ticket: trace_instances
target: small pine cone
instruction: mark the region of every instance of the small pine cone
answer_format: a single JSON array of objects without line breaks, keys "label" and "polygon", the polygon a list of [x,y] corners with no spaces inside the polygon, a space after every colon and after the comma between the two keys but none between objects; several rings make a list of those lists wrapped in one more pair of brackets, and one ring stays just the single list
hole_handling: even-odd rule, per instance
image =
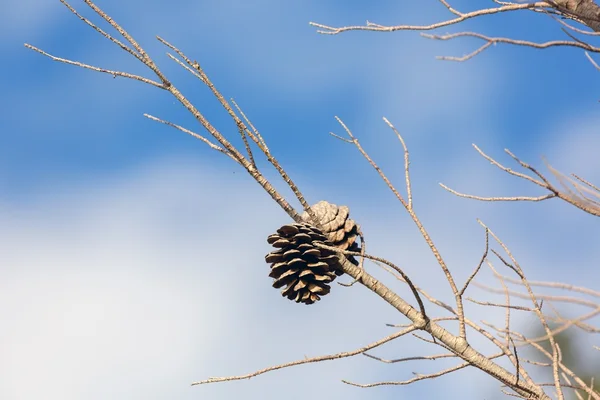
[{"label": "small pine cone", "polygon": [[[311,207],[319,220],[325,234],[335,247],[345,250],[356,252],[360,252],[360,247],[357,241],[359,227],[354,220],[349,218],[349,208],[346,206],[338,206],[325,201],[320,201]],[[302,215],[303,220],[309,223],[313,223],[310,216],[306,211]],[[346,256],[353,264],[358,265],[357,260],[352,256]]]},{"label": "small pine cone", "polygon": [[285,225],[278,229],[276,233],[269,236],[267,240],[276,250],[268,254],[265,258],[266,262],[271,264],[270,277],[274,278],[273,287],[278,288],[286,287],[281,291],[283,296],[298,303],[311,304],[319,300],[321,296],[328,294],[330,290],[329,284],[336,278],[336,272],[339,268],[339,260],[336,253],[314,246],[315,242],[331,245],[327,238],[318,228],[305,223],[295,224]]}]

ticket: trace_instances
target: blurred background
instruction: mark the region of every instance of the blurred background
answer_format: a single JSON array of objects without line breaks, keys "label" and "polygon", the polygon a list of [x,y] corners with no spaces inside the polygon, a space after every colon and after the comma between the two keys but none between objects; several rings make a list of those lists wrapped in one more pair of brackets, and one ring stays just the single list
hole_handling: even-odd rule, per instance
[{"label": "blurred background", "polygon": [[[245,374],[273,364],[361,347],[394,331],[384,324],[408,322],[359,284],[349,288],[333,284],[332,293],[312,307],[290,303],[272,289],[264,256],[270,250],[265,238],[290,219],[238,165],[188,135],[142,117],[145,112],[203,133],[192,117],[166,92],[147,85],[51,61],[23,46],[27,42],[56,56],[153,78],[149,70],[73,16],[59,1],[25,0],[3,5],[0,44],[2,53],[0,143],[0,394],[1,400],[58,399],[261,399],[322,397],[352,399],[446,397],[450,386],[461,398],[499,397],[499,384],[473,368],[409,386],[360,389],[341,383],[341,378],[359,383],[410,379],[413,372],[429,373],[457,364],[457,360],[423,361],[387,365],[363,356],[273,372],[245,381],[190,387],[191,382],[214,376]],[[340,116],[400,190],[403,186],[403,149],[381,118],[385,115],[403,135],[410,149],[415,209],[459,282],[463,282],[481,258],[485,238],[478,217],[505,241],[531,280],[549,280],[593,287],[599,281],[600,229],[595,218],[557,200],[540,203],[483,203],[455,197],[438,186],[440,181],[459,191],[485,196],[540,195],[546,193],[493,167],[472,149],[472,142],[507,166],[517,169],[504,148],[543,170],[543,156],[557,169],[600,183],[599,74],[579,50],[566,48],[539,50],[497,45],[463,64],[436,60],[435,55],[466,55],[482,44],[474,39],[434,42],[414,32],[350,32],[335,36],[318,35],[309,21],[335,26],[364,24],[367,20],[384,25],[432,23],[452,17],[439,2],[272,0],[169,1],[99,0],[97,4],[133,35],[177,86],[223,134],[240,146],[238,131],[206,87],[169,59],[155,36],[160,35],[198,61],[224,95],[236,99],[312,204],[322,199],[348,206],[367,237],[370,253],[394,260],[417,284],[449,303],[452,295],[432,255],[405,211],[354,147],[330,136],[327,132],[344,133],[333,117]],[[487,17],[439,30],[439,34],[464,30],[537,41],[568,38],[550,17],[526,12]],[[442,353],[441,349],[407,336],[372,352],[390,358]],[[503,324],[503,311],[468,304],[469,317]],[[405,288],[372,264],[367,269],[411,300]],[[515,325],[527,332],[538,327],[532,315],[515,313]],[[259,165],[286,196],[290,194],[265,160],[259,157]],[[103,28],[113,31],[80,1],[72,5]],[[585,335],[571,351],[586,351],[600,342]],[[482,5],[464,0],[452,4],[463,12]],[[471,295],[480,300],[498,299],[473,287]],[[473,334],[471,342],[490,354],[492,349]],[[486,270],[480,281],[498,285]],[[432,307],[432,315],[445,315]]]}]

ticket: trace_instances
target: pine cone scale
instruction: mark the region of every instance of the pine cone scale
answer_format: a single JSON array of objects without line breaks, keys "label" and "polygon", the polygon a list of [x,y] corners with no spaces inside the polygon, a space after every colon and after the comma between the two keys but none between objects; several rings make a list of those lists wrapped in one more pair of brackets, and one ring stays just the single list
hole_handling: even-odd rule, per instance
[{"label": "pine cone scale", "polygon": [[349,208],[345,206],[339,206],[322,201],[310,207],[319,221],[312,221],[308,213],[303,213],[302,218],[304,222],[285,225],[279,228],[276,233],[268,236],[267,241],[276,249],[265,256],[265,261],[270,264],[270,270],[269,277],[274,278],[272,286],[281,290],[282,296],[299,303],[312,304],[331,291],[329,284],[344,273],[340,263],[340,257],[346,257],[350,262],[359,265],[354,257],[341,255],[335,251],[321,248],[317,244],[323,244],[343,250],[360,251],[357,239],[359,227],[349,216]]},{"label": "pine cone scale", "polygon": [[327,237],[315,227],[307,223],[283,225],[275,234],[269,236],[267,241],[276,249],[265,256],[265,261],[271,264],[270,277],[274,279],[272,286],[279,289],[283,288],[281,292],[282,296],[300,303],[311,304],[319,300],[321,296],[330,292],[329,284],[336,278],[339,267],[339,260],[336,254],[315,246],[316,243],[329,243]]}]

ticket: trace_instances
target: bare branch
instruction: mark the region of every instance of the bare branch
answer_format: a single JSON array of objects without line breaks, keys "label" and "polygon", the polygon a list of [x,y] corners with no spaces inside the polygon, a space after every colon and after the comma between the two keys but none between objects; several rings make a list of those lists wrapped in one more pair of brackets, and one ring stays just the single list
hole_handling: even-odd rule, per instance
[{"label": "bare branch", "polygon": [[[249,145],[246,135],[246,131],[249,131],[242,121],[237,115],[227,101],[216,88],[212,83],[206,74],[197,62],[191,60],[179,49],[162,38],[157,35],[157,39],[162,43],[177,53],[188,65],[183,64],[181,61],[169,54],[168,56],[199,79],[207,86],[235,122],[244,144],[249,161],[253,168],[257,168],[252,151]],[[251,132],[249,136],[253,136]]]},{"label": "bare branch", "polygon": [[392,268],[401,275],[403,279],[409,286],[417,302],[421,312],[425,320],[428,321],[429,319],[427,316],[424,305],[418,291],[412,282],[406,274],[397,266],[393,263],[383,258],[370,255],[364,253],[364,250],[360,252],[355,252],[351,251],[343,250],[337,247],[330,246],[316,242],[315,246],[317,247],[326,249],[335,252],[346,255],[356,256],[380,262],[387,265]]},{"label": "bare branch", "polygon": [[571,47],[580,48],[589,52],[600,53],[600,48],[578,40],[571,41],[565,40],[558,40],[539,43],[524,40],[514,39],[503,37],[491,37],[475,32],[460,32],[456,33],[441,35],[427,34],[423,33],[420,35],[428,39],[445,41],[463,37],[473,37],[485,41],[484,45],[473,52],[462,57],[441,56],[437,57],[439,59],[453,61],[465,61],[479,54],[492,45],[500,44],[501,43],[538,49],[544,49],[554,47]]},{"label": "bare branch", "polygon": [[[135,56],[149,68],[153,71],[165,86],[170,86],[170,82],[166,78],[146,52],[124,28],[113,20],[113,19],[97,6],[90,0],[82,0],[91,8],[103,19],[108,23],[124,38],[131,44],[140,57]],[[131,54],[136,56],[132,52],[128,51]],[[112,41],[117,44],[117,41]],[[124,48],[120,45],[121,48]]]},{"label": "bare branch", "polygon": [[450,353],[427,356],[421,356],[407,357],[396,359],[386,359],[372,355],[367,353],[363,353],[364,356],[371,358],[384,363],[397,363],[409,361],[424,360],[435,360],[445,358],[454,358],[458,357],[454,354]]},{"label": "bare branch", "polygon": [[[480,18],[491,15],[519,11],[529,11],[548,15],[564,26],[572,31],[592,36],[600,30],[600,7],[591,0],[572,1],[568,0],[548,0],[539,2],[519,3],[494,0],[499,6],[495,7],[480,9],[465,13],[455,10],[447,0],[439,0],[454,17],[436,23],[425,25],[410,25],[406,24],[390,26],[386,26],[368,21],[363,25],[335,27],[310,21],[310,25],[317,28],[317,33],[323,34],[334,35],[349,31],[371,31],[384,32],[407,31],[430,31],[444,27],[462,24],[467,20]],[[502,43],[539,49],[561,46],[576,47],[591,52],[600,52],[600,47],[593,46],[575,37],[563,28],[560,28],[574,41],[562,40],[557,40],[540,43],[503,37],[491,37],[475,32],[461,32],[442,35],[430,34],[422,34],[423,37],[436,40],[449,40],[462,37],[474,37],[483,40],[484,44],[474,51],[461,57],[451,56],[436,57],[439,59],[462,62],[471,59],[485,50],[495,44]],[[569,25],[554,16],[566,19],[570,19],[591,28],[594,32],[585,31]]]},{"label": "bare branch", "polygon": [[252,132],[256,138],[257,138],[259,143],[256,143],[260,146],[258,147],[264,148],[264,152],[270,153],[270,151],[265,140],[262,137],[260,133],[255,127],[249,119],[235,101],[234,99],[231,99],[231,101],[234,106],[240,114],[245,121],[247,125],[251,128]]},{"label": "bare branch", "polygon": [[451,193],[459,197],[476,200],[483,201],[491,202],[504,201],[527,201],[536,202],[545,200],[553,198],[558,196],[556,194],[552,193],[545,195],[535,197],[527,196],[496,197],[485,197],[461,193],[448,187],[442,183],[439,183],[440,186]]},{"label": "bare branch", "polygon": [[[600,217],[600,192],[597,187],[575,175],[574,176],[577,181],[565,176],[546,163],[547,167],[558,180],[563,188],[562,190],[556,187],[540,172],[535,168],[518,158],[509,150],[505,148],[505,152],[513,158],[520,166],[536,175],[540,180],[534,178],[523,173],[517,172],[505,166],[486,154],[474,144],[473,146],[478,153],[496,167],[509,174],[533,183],[551,192],[545,195],[535,197],[525,196],[501,197],[485,197],[461,193],[441,183],[442,188],[457,196],[470,199],[493,202],[498,201],[527,201],[538,202],[557,197],[571,204],[589,214]],[[577,193],[573,192],[568,185],[569,184],[575,189]],[[596,197],[597,200],[588,196]]]},{"label": "bare branch", "polygon": [[223,377],[215,377],[205,380],[191,383],[192,386],[219,382],[239,380],[249,379],[265,373],[298,365],[327,361],[350,357],[360,354],[405,335],[417,329],[413,324],[412,326],[388,336],[378,341],[361,348],[352,351],[339,353],[334,354],[303,359],[262,369],[249,374],[237,376]]},{"label": "bare branch", "polygon": [[144,77],[124,72],[106,69],[75,61],[70,60],[54,56],[36,47],[26,43],[25,47],[35,51],[43,55],[48,57],[54,61],[77,66],[85,69],[89,69],[95,71],[108,74],[114,77],[118,76],[143,82],[162,89],[166,89],[163,84]]},{"label": "bare branch", "polygon": [[484,301],[480,301],[470,298],[465,298],[469,301],[479,305],[485,306],[489,306],[503,308],[508,308],[516,310],[531,312],[534,311],[533,309],[528,307],[511,305],[501,304]]},{"label": "bare branch", "polygon": [[573,177],[585,184],[591,188],[600,195],[600,187],[597,186],[584,179],[579,176],[575,174],[572,174]]},{"label": "bare branch", "polygon": [[128,46],[112,36],[97,26],[88,19],[84,17],[79,13],[69,4],[64,0],[60,0],[62,4],[66,6],[69,10],[81,20],[99,33],[106,38],[117,45],[140,61],[144,63],[143,57],[139,53],[132,49]]},{"label": "bare branch", "polygon": [[[500,349],[509,359],[516,368],[518,363],[514,355],[510,350],[508,346],[502,343],[493,335],[471,320],[465,317],[465,323],[487,339]],[[432,303],[448,311],[454,315],[458,313],[449,305],[435,298],[423,289],[417,286],[415,286],[419,293]],[[378,262],[374,262],[396,277],[400,281],[404,282],[404,279],[392,269],[386,265],[382,265]],[[520,373],[530,385],[534,385],[534,383],[525,370],[521,366]],[[445,317],[443,318],[438,318],[432,319],[432,321],[451,320],[458,320],[458,317]],[[387,325],[394,327],[401,327],[402,325]],[[426,339],[418,337],[422,340],[429,342],[431,342]]]},{"label": "bare branch", "polygon": [[385,26],[368,22],[363,26],[346,26],[337,28],[314,22],[309,22],[310,25],[320,29],[316,32],[323,34],[335,35],[343,32],[356,30],[367,31],[390,32],[407,30],[412,31],[417,31],[432,30],[443,27],[460,23],[466,20],[482,16],[521,10],[529,10],[539,8],[548,7],[548,3],[544,2],[538,2],[523,4],[514,4],[504,5],[500,7],[477,10],[469,13],[460,13],[449,6],[447,2],[442,3],[454,14],[458,16],[455,18],[428,25],[407,25]]},{"label": "bare branch", "polygon": [[[490,363],[490,359],[478,352],[467,343],[460,340],[460,336],[455,336],[432,320],[427,324],[422,318],[422,314],[417,311],[391,291],[381,282],[348,261],[342,259],[344,271],[354,278],[363,273],[361,282],[412,321],[420,329],[424,329],[435,338],[438,344],[451,351],[464,360],[489,374],[522,395],[531,395],[540,399],[550,399],[526,374],[521,368],[522,373],[526,378],[524,383],[514,375],[498,364]],[[465,318],[465,322],[484,335],[496,345],[515,363],[514,356],[497,339],[477,325]]]},{"label": "bare branch", "polygon": [[[529,281],[529,283],[532,287],[534,286],[541,287],[556,288],[572,292],[576,292],[600,298],[600,291],[598,291],[583,287],[564,283],[558,282],[536,281]],[[512,278],[504,276],[504,279],[510,283],[521,284],[519,280]]]},{"label": "bare branch", "polygon": [[150,119],[167,125],[177,129],[194,137],[206,143],[209,147],[226,155],[230,158],[237,163],[239,163],[239,161],[233,157],[230,153],[221,147],[214,144],[210,141],[204,137],[179,125],[173,123],[153,116],[148,114],[144,114],[144,116]]},{"label": "bare branch", "polygon": [[[535,312],[548,336],[548,340],[553,350],[552,356],[553,368],[553,372],[556,384],[555,387],[557,395],[560,400],[564,398],[560,384],[559,373],[558,375],[559,364],[557,346],[550,328],[548,325],[545,317],[541,310],[541,307],[522,270],[517,261],[503,241],[501,241],[490,229],[490,234],[502,248],[512,261],[511,265],[504,260],[495,252],[496,255],[500,258],[503,263],[511,268],[518,274],[527,290],[534,307]],[[480,221],[479,221],[482,226],[487,227]]]},{"label": "bare branch", "polygon": [[406,189],[407,193],[408,207],[412,210],[412,195],[411,182],[409,168],[410,165],[409,152],[405,142],[402,136],[391,122],[387,118],[383,117],[383,119],[388,126],[392,129],[401,143],[404,153],[404,159],[405,181]]},{"label": "bare branch", "polygon": [[[511,343],[515,349],[513,338],[510,335],[510,329],[511,307],[511,300],[509,290],[503,278],[494,267],[492,263],[487,259],[487,264],[499,281],[502,287],[505,298],[505,341],[506,339],[505,345],[508,349]],[[513,351],[515,355],[515,360],[519,361],[518,360],[516,354],[516,349]]]},{"label": "bare branch", "polygon": [[[459,319],[459,336],[461,340],[466,341],[466,332],[464,318],[464,310],[461,296],[451,273],[430,236],[412,208],[412,204],[408,203],[397,190],[381,169],[364,149],[358,140],[340,118],[336,117],[337,120],[349,136],[355,146],[372,167],[377,171],[379,175],[406,210],[415,224],[416,224],[420,232],[442,270],[452,290],[457,306],[457,315]],[[407,187],[410,187],[410,177],[408,169],[406,167],[406,174]],[[408,152],[406,149],[405,154],[405,165],[408,165]],[[392,124],[385,120],[392,129],[394,129]],[[401,144],[405,147],[404,141],[401,138]]]},{"label": "bare branch", "polygon": [[[587,386],[584,381],[580,378],[570,369],[561,362],[557,364],[560,370],[581,386],[582,390],[586,391],[590,397],[596,400],[600,400],[600,394],[592,388]],[[529,343],[529,344],[552,361],[554,356],[550,353],[539,344],[534,342]],[[526,341],[527,339],[522,335],[520,335],[522,340]],[[514,333],[516,335],[520,334]]]},{"label": "bare branch", "polygon": [[[345,383],[354,386],[364,388],[380,386],[401,385],[407,385],[419,381],[423,380],[436,378],[459,370],[467,367],[471,365],[470,363],[466,362],[453,367],[445,369],[436,373],[428,374],[414,374],[418,376],[404,381],[391,381],[379,382],[367,384],[362,384],[356,383],[346,380],[341,381]],[[504,353],[497,353],[487,357],[491,360],[502,356]]]},{"label": "bare branch", "polygon": [[[591,31],[587,30],[580,29],[568,24],[561,19],[560,19],[545,10],[543,11],[555,21],[562,25],[566,28],[572,31],[582,34],[590,36],[599,36],[600,32]],[[578,22],[584,24],[584,22],[574,19]]]},{"label": "bare branch", "polygon": [[468,278],[465,283],[462,289],[460,291],[458,295],[463,296],[470,283],[474,278],[481,268],[481,267],[483,263],[487,257],[489,250],[489,232],[487,228],[485,230],[485,247],[484,252],[481,259],[477,266],[473,272]]},{"label": "bare branch", "polygon": [[[598,303],[592,301],[579,298],[575,297],[568,296],[546,295],[537,293],[536,296],[538,299],[558,302],[562,302],[583,305],[595,309],[598,307]],[[484,285],[480,283],[474,282],[475,285],[484,289],[491,292],[498,293],[503,293],[502,289],[497,289]],[[529,299],[529,295],[524,293],[519,292],[512,290],[508,290],[512,297],[513,296],[525,299]],[[513,278],[503,277],[503,278],[507,280]],[[530,286],[534,286],[532,283]]]}]

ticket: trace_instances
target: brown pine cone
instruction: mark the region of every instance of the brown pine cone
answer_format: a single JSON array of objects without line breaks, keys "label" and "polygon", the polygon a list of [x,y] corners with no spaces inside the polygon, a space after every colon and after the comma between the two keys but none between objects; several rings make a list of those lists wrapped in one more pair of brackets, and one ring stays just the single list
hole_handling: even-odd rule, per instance
[{"label": "brown pine cone", "polygon": [[[346,206],[339,206],[325,201],[321,201],[310,207],[318,218],[323,230],[329,240],[334,246],[344,250],[359,252],[360,248],[357,241],[359,227],[354,220],[349,218],[349,208]],[[306,211],[302,215],[303,220],[309,223],[314,224],[310,216]],[[357,260],[352,256],[346,256],[353,264],[358,265]]]},{"label": "brown pine cone", "polygon": [[271,266],[270,277],[274,278],[273,287],[278,288],[284,287],[281,293],[285,297],[298,303],[312,304],[331,291],[329,285],[340,273],[339,259],[336,253],[314,246],[315,242],[332,245],[327,238],[318,228],[306,223],[301,224],[295,223],[289,225],[285,225],[278,229],[276,233],[269,236],[267,240],[269,244],[278,249],[268,254],[265,259]]}]

